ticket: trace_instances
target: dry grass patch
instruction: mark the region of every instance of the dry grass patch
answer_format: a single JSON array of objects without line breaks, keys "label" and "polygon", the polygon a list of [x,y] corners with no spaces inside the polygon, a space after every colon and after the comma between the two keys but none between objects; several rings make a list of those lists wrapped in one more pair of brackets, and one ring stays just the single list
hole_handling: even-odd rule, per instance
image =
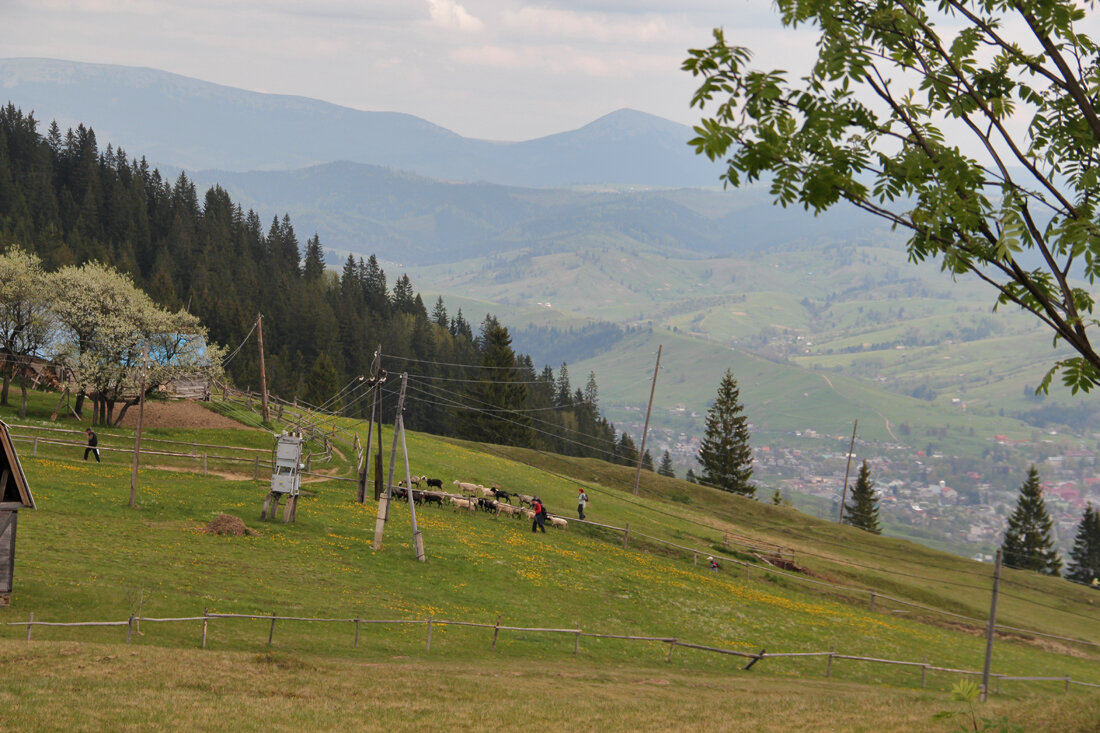
[{"label": "dry grass patch", "polygon": [[[496,660],[493,664],[383,657],[362,661],[333,659],[273,651],[258,654],[60,642],[27,642],[0,640],[0,668],[6,672],[0,692],[0,729],[17,731],[190,729],[246,731],[355,730],[407,731],[468,729],[482,731],[508,731],[534,726],[541,730],[692,731],[950,730],[951,724],[931,720],[935,711],[958,708],[945,694],[811,680],[778,679],[740,671],[692,673],[652,666],[626,668],[580,662]],[[1100,713],[1100,695],[1071,694],[996,700],[979,711],[984,715],[1004,716],[1028,730],[1096,731]]]}]

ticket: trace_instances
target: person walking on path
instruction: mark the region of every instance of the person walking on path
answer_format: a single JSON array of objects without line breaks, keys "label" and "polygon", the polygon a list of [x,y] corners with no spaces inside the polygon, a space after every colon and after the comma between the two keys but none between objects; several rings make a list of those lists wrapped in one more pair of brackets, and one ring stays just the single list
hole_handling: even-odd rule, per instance
[{"label": "person walking on path", "polygon": [[585,520],[585,509],[589,500],[585,492],[582,488],[578,490],[578,504],[577,509],[580,520]]},{"label": "person walking on path", "polygon": [[719,566],[717,560],[712,556],[708,556],[708,560],[710,564],[710,570],[713,572],[718,572]]},{"label": "person walking on path", "polygon": [[532,509],[534,513],[532,528],[533,533],[541,529],[544,534],[546,532],[544,524],[545,524],[546,512],[545,508],[538,497],[535,497],[532,505]]},{"label": "person walking on path", "polygon": [[87,438],[87,447],[84,453],[84,460],[87,461],[88,459],[89,452],[93,453],[97,463],[101,462],[100,457],[100,453],[97,447],[98,445],[98,437],[96,433],[89,428],[88,427],[85,431]]}]

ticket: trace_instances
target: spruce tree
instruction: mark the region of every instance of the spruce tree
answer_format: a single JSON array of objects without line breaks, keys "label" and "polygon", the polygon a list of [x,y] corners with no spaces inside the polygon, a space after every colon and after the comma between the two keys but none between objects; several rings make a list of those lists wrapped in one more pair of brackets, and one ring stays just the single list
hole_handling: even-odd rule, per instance
[{"label": "spruce tree", "polygon": [[651,472],[655,471],[654,470],[654,465],[652,457],[650,452],[647,447],[642,457],[641,464],[642,468]]},{"label": "spruce tree", "polygon": [[631,436],[624,431],[615,447],[615,462],[627,466],[636,466],[638,462],[638,454],[637,447]]},{"label": "spruce tree", "polygon": [[1039,475],[1033,464],[1025,482],[1021,487],[1016,509],[1009,518],[1002,547],[1004,563],[1011,567],[1030,570],[1050,575],[1058,576],[1063,562],[1054,548],[1052,536],[1053,523],[1046,509],[1042,496]]},{"label": "spruce tree", "polygon": [[778,487],[774,492],[772,498],[772,504],[777,506],[781,506],[784,502],[782,495]]},{"label": "spruce tree", "polygon": [[1073,548],[1070,554],[1070,562],[1065,578],[1083,583],[1092,583],[1094,579],[1100,579],[1100,511],[1094,510],[1090,502],[1086,507],[1084,514],[1078,528]]},{"label": "spruce tree", "polygon": [[698,480],[693,468],[689,468],[686,473],[685,480],[689,483],[694,484],[698,484]]},{"label": "spruce tree", "polygon": [[461,436],[471,440],[509,445],[529,446],[532,435],[529,416],[521,411],[527,401],[527,387],[519,370],[509,331],[494,316],[486,315],[478,340],[481,367],[478,381],[470,387],[468,403],[473,406],[465,412],[467,431]]},{"label": "spruce tree", "polygon": [[660,475],[668,477],[675,477],[672,461],[669,451],[665,450],[662,456],[657,472]]},{"label": "spruce tree", "polygon": [[851,493],[851,503],[845,503],[843,522],[856,527],[875,534],[881,534],[881,528],[879,524],[879,507],[875,498],[868,463],[864,459],[860,469],[856,484]]},{"label": "spruce tree", "polygon": [[698,454],[698,459],[702,467],[701,483],[727,491],[752,497],[756,488],[750,481],[753,469],[747,418],[743,414],[738,387],[731,370],[727,371],[720,384],[714,404],[709,408],[706,419],[706,432]]}]

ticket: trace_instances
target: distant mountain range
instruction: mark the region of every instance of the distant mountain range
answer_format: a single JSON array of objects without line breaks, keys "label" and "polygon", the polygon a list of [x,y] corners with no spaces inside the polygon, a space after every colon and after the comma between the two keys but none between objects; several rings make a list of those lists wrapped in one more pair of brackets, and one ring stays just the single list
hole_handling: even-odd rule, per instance
[{"label": "distant mountain range", "polygon": [[579,129],[523,142],[497,142],[467,138],[409,114],[357,110],[303,97],[250,92],[152,69],[45,59],[0,59],[0,102],[11,102],[46,123],[55,118],[63,129],[81,123],[95,128],[100,140],[147,157],[151,163],[195,170],[214,168],[235,171],[292,169],[343,160],[393,168],[447,181],[481,181],[525,187],[555,187],[605,183],[671,187],[716,186],[721,167],[696,155],[686,142],[694,135],[689,127],[631,109],[618,110]]},{"label": "distant mountain range", "polygon": [[[545,253],[581,250],[616,242],[635,250],[653,250],[680,257],[743,255],[768,247],[858,239],[885,228],[877,219],[858,211],[831,211],[816,217],[797,208],[785,209],[771,205],[771,196],[763,188],[726,191],[692,189],[602,190],[533,189],[482,183],[447,183],[375,166],[338,162],[296,170],[251,172],[203,171],[188,173],[201,190],[218,183],[246,208],[253,208],[266,218],[288,212],[301,236],[318,232],[326,249],[376,255],[390,261],[422,265],[482,257],[523,248]],[[179,172],[170,168],[166,173],[173,177]]]}]

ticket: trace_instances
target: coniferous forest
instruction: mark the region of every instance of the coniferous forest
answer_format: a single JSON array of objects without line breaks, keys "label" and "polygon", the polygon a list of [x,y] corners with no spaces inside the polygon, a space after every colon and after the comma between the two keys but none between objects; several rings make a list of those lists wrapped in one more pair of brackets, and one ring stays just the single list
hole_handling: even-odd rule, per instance
[{"label": "coniferous forest", "polygon": [[[429,311],[405,274],[390,284],[376,259],[348,257],[339,273],[326,270],[323,247],[316,233],[302,242],[287,214],[265,225],[253,210],[245,211],[218,185],[201,195],[184,173],[171,182],[145,162],[109,145],[101,150],[93,130],[82,125],[62,132],[55,122],[40,132],[38,120],[9,104],[0,109],[0,251],[15,243],[40,257],[47,270],[92,261],[108,264],[128,275],[159,304],[170,309],[186,308],[206,325],[212,341],[226,347],[233,356],[225,366],[227,377],[239,387],[259,388],[259,360],[252,329],[262,312],[266,375],[271,393],[363,417],[370,411],[364,390],[357,388],[358,376],[368,375],[376,349],[381,348],[383,368],[391,375],[410,373],[404,420],[410,429],[613,460],[617,457],[616,432],[600,414],[594,374],[574,391],[566,367],[537,369],[529,356],[514,353],[508,329],[490,314],[472,323],[460,311],[450,314],[440,298]],[[383,419],[392,420],[396,389],[387,389]]]}]

